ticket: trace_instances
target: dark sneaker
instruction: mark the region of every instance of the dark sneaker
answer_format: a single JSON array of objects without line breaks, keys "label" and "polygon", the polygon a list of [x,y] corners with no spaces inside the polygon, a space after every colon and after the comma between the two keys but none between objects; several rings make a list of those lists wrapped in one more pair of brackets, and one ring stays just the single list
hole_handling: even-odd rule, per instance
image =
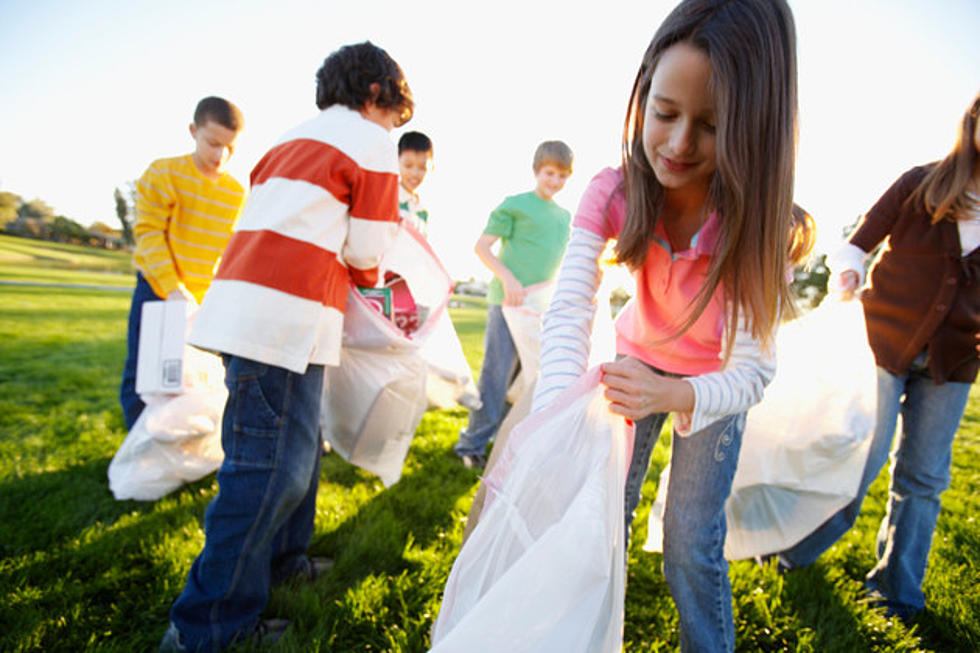
[{"label": "dark sneaker", "polygon": [[485,468],[487,460],[486,456],[482,454],[466,454],[459,456],[459,458],[465,468],[472,469],[481,470]]},{"label": "dark sneaker", "polygon": [[793,569],[793,567],[783,560],[779,554],[771,553],[772,554],[760,555],[755,556],[755,561],[758,566],[767,566],[775,561],[776,563],[776,570],[779,575],[784,575]]},{"label": "dark sneaker", "polygon": [[884,614],[886,618],[897,618],[906,625],[911,625],[912,621],[921,611],[921,610],[900,602],[894,601],[889,599],[878,590],[866,586],[867,600],[873,607],[884,608]]},{"label": "dark sneaker", "polygon": [[325,574],[333,567],[333,559],[326,557],[308,557],[304,556],[301,564],[296,564],[296,566],[288,571],[274,571],[272,577],[272,585],[276,586],[288,581],[305,582],[312,582],[321,575]]},{"label": "dark sneaker", "polygon": [[[286,619],[261,619],[251,634],[243,638],[253,644],[268,645],[276,643],[291,623]],[[171,622],[158,648],[159,653],[183,653],[188,650],[185,645],[182,637],[175,625]]]},{"label": "dark sneaker", "polygon": [[290,624],[287,619],[270,618],[272,619],[263,619],[259,621],[252,633],[248,636],[247,640],[253,644],[266,645],[270,645],[276,643],[281,637]]},{"label": "dark sneaker", "polygon": [[310,557],[310,576],[309,580],[315,580],[330,571],[334,564],[333,559],[326,557]]},{"label": "dark sneaker", "polygon": [[171,622],[160,643],[158,649],[159,653],[181,653],[187,650],[185,646],[181,635],[174,624]]}]

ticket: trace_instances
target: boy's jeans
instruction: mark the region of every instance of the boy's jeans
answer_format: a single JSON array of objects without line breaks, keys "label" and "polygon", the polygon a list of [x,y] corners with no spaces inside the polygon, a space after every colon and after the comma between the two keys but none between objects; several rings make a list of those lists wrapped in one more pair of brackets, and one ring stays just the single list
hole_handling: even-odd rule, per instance
[{"label": "boy's jeans", "polygon": [[[721,419],[698,432],[682,437],[673,433],[668,494],[664,518],[663,571],[679,614],[680,626],[679,632],[681,651],[733,651],[735,642],[731,590],[727,564],[723,552],[727,528],[724,507],[730,493],[744,430],[746,413],[739,413]],[[636,422],[633,453],[625,485],[625,515],[627,536],[647,473],[651,453],[659,437],[666,413],[656,413]]]},{"label": "boy's jeans", "polygon": [[900,410],[903,424],[892,453],[891,476],[887,512],[879,531],[877,545],[878,562],[867,578],[868,587],[879,592],[901,613],[920,611],[926,605],[921,588],[932,538],[940,509],[940,494],[949,486],[952,443],[967,402],[971,383],[953,382],[935,386],[926,366],[925,354],[916,359],[906,374],[898,377],[878,367],[878,385],[877,424],[856,498],[794,547],[780,554],[780,558],[791,567],[808,565],[840,538],[855,522],[867,491],[886,461]]},{"label": "boy's jeans", "polygon": [[146,406],[135,390],[137,361],[142,312],[143,304],[148,301],[156,301],[164,299],[156,295],[141,273],[137,272],[135,276],[137,280],[132,299],[128,322],[127,341],[127,352],[119,394],[120,402],[127,431],[131,429]]},{"label": "boy's jeans", "polygon": [[478,385],[482,406],[479,410],[470,410],[468,427],[460,432],[458,441],[453,448],[457,456],[485,454],[487,444],[496,433],[506,414],[505,406],[507,389],[513,377],[517,360],[516,349],[500,305],[490,304],[487,311],[487,320],[484,339],[484,356]]},{"label": "boy's jeans", "polygon": [[223,648],[235,640],[249,635],[266,605],[272,579],[285,577],[308,566],[306,551],[312,536],[321,449],[318,427],[324,367],[310,364],[303,375],[240,357],[224,355],[229,394],[222,420],[222,445],[225,457],[217,475],[220,491],[205,511],[205,546],[191,568],[183,591],[171,608],[171,616],[188,650]]}]

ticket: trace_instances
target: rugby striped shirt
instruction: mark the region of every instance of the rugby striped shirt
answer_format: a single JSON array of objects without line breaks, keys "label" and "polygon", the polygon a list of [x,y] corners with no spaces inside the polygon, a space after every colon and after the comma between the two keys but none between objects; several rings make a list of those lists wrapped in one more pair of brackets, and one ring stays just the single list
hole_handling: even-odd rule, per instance
[{"label": "rugby striped shirt", "polygon": [[188,342],[205,349],[227,353],[303,373],[309,363],[332,365],[338,364],[347,294],[351,279],[359,286],[376,286],[380,259],[399,229],[397,149],[386,130],[347,107],[333,106],[286,133],[252,170],[250,195],[216,275],[196,317]]},{"label": "rugby striped shirt", "polygon": [[[583,195],[575,218],[570,242],[561,266],[551,305],[543,319],[541,340],[540,377],[535,389],[532,410],[541,410],[565,388],[585,373],[590,349],[590,331],[596,308],[595,297],[601,278],[599,260],[608,239],[617,237],[622,226],[625,205],[619,186],[621,177],[618,170],[607,168],[595,176]],[[636,328],[635,320],[644,321],[648,328],[657,324],[656,320],[640,309],[634,298],[621,312],[616,323],[618,353],[633,356],[673,373],[683,375],[695,391],[695,406],[692,413],[675,414],[674,426],[682,434],[697,432],[725,416],[745,411],[761,400],[765,387],[775,374],[775,351],[765,353],[744,324],[736,333],[727,365],[722,367],[723,330],[715,338],[712,366],[706,369],[703,361],[691,360],[670,356],[660,360],[655,356],[677,348],[677,341],[665,344],[660,351],[650,349],[649,340],[670,335],[666,330],[642,339],[644,331]],[[635,272],[638,288],[677,284],[687,276],[670,267],[689,264],[682,258],[660,257],[648,254],[645,265]],[[699,288],[690,285],[686,290],[691,300]],[[690,337],[688,332],[678,338],[682,342]],[[655,241],[650,249],[662,246]]]},{"label": "rugby striped shirt", "polygon": [[157,295],[164,298],[182,283],[199,303],[213,278],[216,265],[229,240],[245,198],[245,190],[229,173],[224,173],[217,179],[208,178],[200,172],[189,155],[160,159],[153,162],[137,182],[136,217],[133,227],[135,242],[133,261]]}]

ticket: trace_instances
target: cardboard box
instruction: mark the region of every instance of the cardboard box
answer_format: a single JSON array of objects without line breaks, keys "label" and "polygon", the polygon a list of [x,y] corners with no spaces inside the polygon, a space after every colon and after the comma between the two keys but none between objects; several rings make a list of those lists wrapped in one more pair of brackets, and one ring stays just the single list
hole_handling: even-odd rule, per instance
[{"label": "cardboard box", "polygon": [[154,394],[177,394],[184,390],[185,342],[188,322],[187,309],[187,301],[148,301],[143,304],[137,363],[136,390],[139,395]]}]

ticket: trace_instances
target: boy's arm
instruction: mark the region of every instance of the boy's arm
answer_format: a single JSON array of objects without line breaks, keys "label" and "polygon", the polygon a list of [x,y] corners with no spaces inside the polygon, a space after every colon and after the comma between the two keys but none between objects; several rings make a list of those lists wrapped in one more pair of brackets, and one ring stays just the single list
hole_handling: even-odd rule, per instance
[{"label": "boy's arm", "polygon": [[504,305],[521,305],[526,295],[526,289],[507,267],[492,253],[491,246],[499,240],[499,236],[483,233],[477,241],[474,250],[478,257],[494,274],[501,281],[505,295],[503,301]]},{"label": "boy's arm", "polygon": [[138,181],[136,199],[136,217],[133,227],[133,231],[136,245],[134,255],[141,260],[144,274],[152,279],[164,292],[166,299],[184,299],[196,301],[179,280],[172,254],[167,241],[166,230],[176,208],[176,194],[168,178],[151,165]]},{"label": "boy's arm", "polygon": [[357,286],[374,287],[377,283],[381,258],[396,236],[400,221],[398,206],[398,177],[395,173],[360,169],[351,193],[350,220],[347,239],[343,247],[342,256],[349,269],[351,278]]}]

